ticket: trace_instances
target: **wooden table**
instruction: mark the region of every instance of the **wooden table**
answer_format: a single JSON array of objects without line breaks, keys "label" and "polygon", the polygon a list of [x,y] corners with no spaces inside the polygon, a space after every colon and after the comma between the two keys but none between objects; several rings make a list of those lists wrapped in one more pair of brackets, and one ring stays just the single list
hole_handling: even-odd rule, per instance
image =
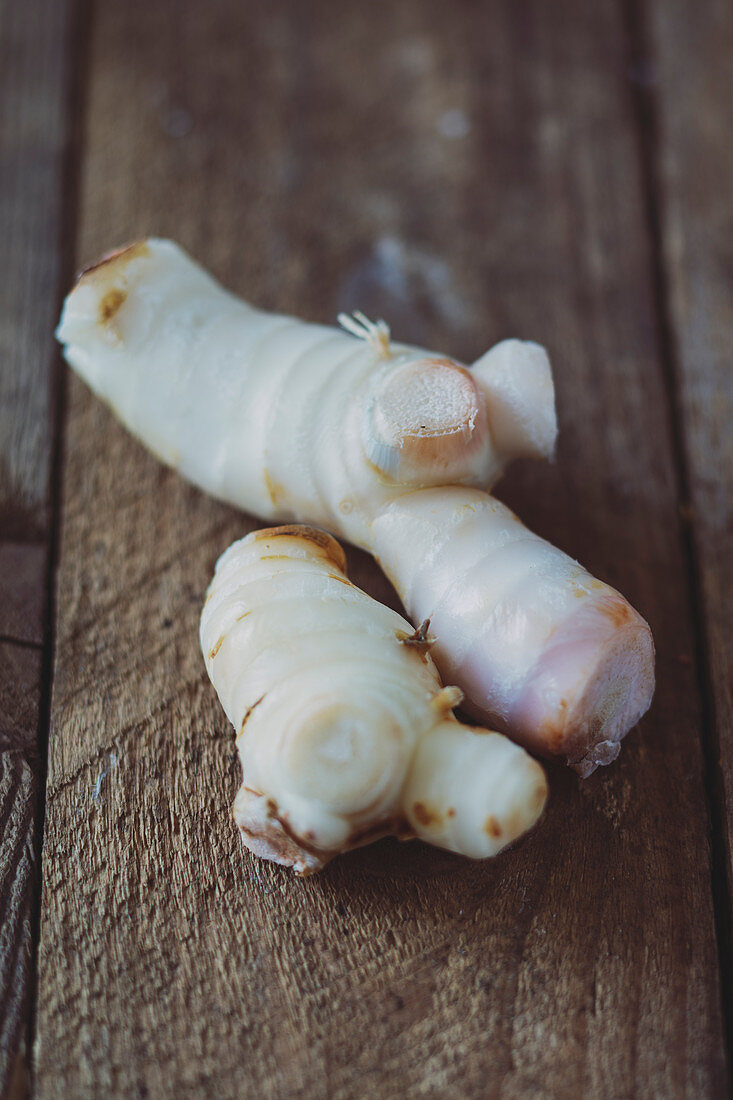
[{"label": "wooden table", "polygon": [[[163,0],[4,0],[0,5],[0,867],[0,1090],[5,1096],[234,1097],[715,1097],[727,1094],[733,1017],[731,926],[733,511],[733,140],[733,8],[727,0],[653,0],[317,3]],[[656,702],[613,766],[584,781],[550,768],[552,802],[542,826],[516,849],[480,866],[418,845],[382,843],[341,860],[304,882],[243,852],[229,813],[239,774],[231,733],[204,672],[195,628],[215,557],[255,522],[208,499],[157,464],[62,365],[51,332],[75,268],[112,246],[147,233],[176,237],[230,287],[258,304],[325,322],[352,307],[388,318],[397,337],[443,348],[468,361],[507,334],[535,338],[549,346],[556,373],[562,441],[555,466],[516,469],[499,490],[525,521],[624,592],[651,622],[659,652]],[[355,578],[382,599],[395,599],[366,557],[349,553]]]}]

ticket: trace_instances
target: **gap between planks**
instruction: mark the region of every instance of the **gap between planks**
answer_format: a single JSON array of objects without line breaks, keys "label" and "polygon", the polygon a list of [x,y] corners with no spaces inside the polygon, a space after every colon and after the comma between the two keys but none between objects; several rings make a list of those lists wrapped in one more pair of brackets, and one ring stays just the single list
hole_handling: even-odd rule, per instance
[{"label": "gap between planks", "polygon": [[[68,373],[54,340],[51,370],[51,418],[50,519],[45,578],[45,608],[41,671],[41,692],[39,704],[38,750],[40,762],[37,828],[35,841],[36,878],[31,917],[31,937],[32,951],[28,1008],[28,1070],[33,1081],[33,1052],[36,1036],[39,977],[38,965],[43,875],[43,846],[48,768],[48,750],[50,731],[56,639],[56,576],[58,564],[62,513],[62,475],[64,455],[66,404]],[[66,38],[60,46],[66,58],[63,117],[65,130],[65,146],[61,168],[61,213],[59,227],[59,278],[56,290],[55,317],[59,316],[62,303],[75,271],[77,226],[79,203],[79,175],[82,158],[85,111],[94,0],[65,0],[67,9]]]},{"label": "gap between planks", "polygon": [[651,280],[658,333],[659,355],[664,381],[680,516],[678,530],[687,571],[688,592],[694,628],[695,654],[694,665],[701,705],[704,784],[710,818],[711,880],[721,985],[721,1003],[729,1066],[733,1063],[733,883],[730,876],[730,861],[726,846],[726,817],[720,741],[716,720],[710,654],[705,627],[705,605],[702,582],[702,569],[693,534],[691,479],[685,440],[684,407],[681,397],[680,365],[676,349],[675,330],[664,247],[665,207],[660,165],[659,102],[651,76],[654,60],[646,5],[629,0],[621,0],[628,35],[631,78],[629,82],[637,124],[641,182],[651,248]]}]

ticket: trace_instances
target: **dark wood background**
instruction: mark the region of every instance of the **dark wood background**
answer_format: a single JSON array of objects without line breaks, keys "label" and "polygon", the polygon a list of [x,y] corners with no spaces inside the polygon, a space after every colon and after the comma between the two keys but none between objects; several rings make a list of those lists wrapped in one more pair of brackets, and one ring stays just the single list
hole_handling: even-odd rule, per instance
[{"label": "dark wood background", "polygon": [[[430,1097],[716,1097],[728,1094],[733,1003],[730,824],[733,819],[733,432],[733,8],[728,0],[561,0],[316,2],[0,0],[0,1091],[3,1096]],[[395,334],[469,359],[511,334],[545,342],[556,371],[562,442],[555,466],[516,469],[498,491],[532,526],[624,592],[651,622],[659,651],[656,703],[613,766],[584,781],[553,767],[547,819],[518,849],[479,865],[419,846],[385,842],[342,859],[304,883],[244,853],[229,816],[238,776],[232,736],[202,667],[195,626],[214,558],[254,522],[209,500],[157,465],[63,367],[51,333],[74,269],[106,249],[146,233],[175,237],[233,289],[257,303],[325,322],[351,307],[387,317]],[[350,552],[354,577],[380,598],[394,598],[366,557]]]}]

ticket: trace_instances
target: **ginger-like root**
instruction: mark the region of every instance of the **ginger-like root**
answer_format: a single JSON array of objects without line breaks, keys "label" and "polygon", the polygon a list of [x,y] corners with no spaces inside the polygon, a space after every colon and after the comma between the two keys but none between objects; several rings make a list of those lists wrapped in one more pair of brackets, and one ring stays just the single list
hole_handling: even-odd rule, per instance
[{"label": "ginger-like root", "polygon": [[151,238],[116,252],[82,274],[66,301],[57,334],[69,364],[157,456],[211,494],[270,520],[314,522],[367,547],[372,516],[404,488],[451,483],[485,487],[497,479],[509,457],[552,453],[557,428],[551,371],[545,353],[536,345],[506,340],[469,370],[449,357],[393,342],[385,322],[341,315],[341,328],[331,328],[257,310],[226,291],[173,242]]},{"label": "ginger-like root", "polygon": [[469,714],[505,732],[534,752],[564,760],[585,777],[600,764],[608,764],[618,755],[621,739],[649,708],[654,688],[654,647],[649,626],[617,591],[590,576],[578,563],[526,529],[510,510],[483,492],[458,488],[420,490],[402,496],[376,518],[373,527],[375,552],[415,622],[430,614],[436,641],[433,653],[441,671],[463,689]]},{"label": "ginger-like root", "polygon": [[494,855],[536,823],[545,805],[547,789],[544,773],[536,761],[502,735],[461,725],[450,713],[461,692],[443,687],[426,648],[428,636],[417,638],[401,616],[370,598],[348,581],[342,549],[331,537],[312,528],[291,526],[258,531],[233,545],[219,560],[202,615],[200,636],[207,669],[225,710],[236,731],[244,778],[233,808],[245,844],[257,855],[291,867],[301,876],[318,870],[333,856],[386,835],[418,838],[476,859]]},{"label": "ginger-like root", "polygon": [[[206,491],[270,520],[315,522],[378,555],[416,624],[432,614],[439,643],[432,652],[439,669],[466,692],[467,706],[523,743],[572,763],[583,775],[615,757],[622,737],[648,707],[653,687],[653,647],[647,626],[623,598],[505,515],[498,503],[472,487],[488,488],[509,460],[520,456],[551,457],[557,431],[552,374],[543,348],[513,339],[494,346],[469,369],[445,356],[393,342],[385,322],[341,317],[346,332],[256,310],[228,293],[172,242],[149,239],[110,255],[83,274],[66,301],[58,333],[69,363],[152,451]],[[516,543],[501,554],[504,536]]]}]

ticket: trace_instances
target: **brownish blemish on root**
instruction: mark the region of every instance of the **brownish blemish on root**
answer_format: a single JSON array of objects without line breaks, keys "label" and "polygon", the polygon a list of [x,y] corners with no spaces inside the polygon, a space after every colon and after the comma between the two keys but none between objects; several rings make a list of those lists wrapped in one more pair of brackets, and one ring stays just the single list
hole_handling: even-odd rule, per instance
[{"label": "brownish blemish on root", "polygon": [[339,543],[328,533],[317,528],[305,525],[290,524],[271,528],[261,529],[254,533],[253,541],[283,537],[294,538],[312,542],[330,558],[335,566],[342,572],[346,572],[346,561],[344,553]]},{"label": "brownish blemish on root", "polygon": [[275,808],[272,816],[277,820],[286,836],[297,846],[309,854],[325,862],[335,854],[337,854],[318,847],[306,838],[309,837],[315,840],[315,835],[312,833],[306,833],[305,837],[300,835],[289,825],[286,814],[278,812],[277,806],[272,800],[268,800],[267,807],[269,813],[271,803]]},{"label": "brownish blemish on root", "polygon": [[[410,829],[409,825],[403,818],[395,817],[377,822],[361,830],[354,830],[340,851],[344,852],[357,847],[362,847],[386,836],[394,835],[401,839],[408,839],[414,836],[414,832]],[[270,813],[270,802],[275,807],[271,815],[275,818],[288,838],[305,852],[325,862],[339,853],[320,848],[314,844],[316,837],[312,831],[308,831],[302,836],[292,829],[284,813],[278,813],[278,806],[270,799],[267,806]]]},{"label": "brownish blemish on root", "polygon": [[428,654],[429,650],[435,644],[436,639],[428,633],[431,619],[427,618],[411,635],[402,630],[396,631],[396,635],[398,642],[416,651],[420,656],[423,662],[427,664]]},{"label": "brownish blemish on root", "polygon": [[113,287],[102,296],[99,306],[99,322],[104,325],[109,323],[124,303],[126,299],[126,292],[118,287]]},{"label": "brownish blemish on root", "polygon": [[216,656],[219,650],[225,639],[223,634],[218,640],[215,645],[210,651],[209,656],[210,660],[213,660]]},{"label": "brownish blemish on root", "polygon": [[[308,829],[302,836],[295,831],[289,823],[287,814],[280,809],[275,799],[268,797],[265,801],[267,825],[253,829],[251,823],[244,824],[237,822],[239,828],[245,837],[259,841],[264,840],[270,849],[274,851],[301,876],[312,874],[317,871],[335,855],[373,842],[391,834],[401,840],[413,839],[416,834],[403,815],[397,815],[372,823],[365,828],[353,830],[345,844],[337,851],[318,848],[316,834]],[[302,861],[304,855],[316,861],[314,866],[307,866],[302,870],[297,870],[297,863]],[[262,797],[261,792],[245,787],[253,795]]]},{"label": "brownish blemish on root", "polygon": [[288,501],[289,495],[285,487],[270,476],[266,469],[264,475],[265,484],[272,504],[275,508]]},{"label": "brownish blemish on root", "polygon": [[511,840],[518,838],[526,830],[526,821],[524,813],[518,810],[514,811],[505,818],[506,833],[507,837]]},{"label": "brownish blemish on root", "polygon": [[575,598],[581,599],[587,597],[589,593],[591,585],[588,581],[584,581],[579,579],[571,579],[568,583],[568,587]]},{"label": "brownish blemish on root", "polygon": [[242,621],[244,618],[251,614],[251,611],[247,611],[237,617],[236,622]]},{"label": "brownish blemish on root", "polygon": [[243,718],[236,741],[237,741],[242,737],[245,726],[255,708],[264,700],[266,693],[265,693],[253,704],[248,708]]},{"label": "brownish blemish on root", "polygon": [[415,818],[422,826],[427,827],[434,824],[438,825],[442,824],[442,818],[440,814],[426,805],[425,803],[418,801],[413,804],[413,814]]},{"label": "brownish blemish on root", "polygon": [[355,587],[346,577],[338,575],[333,573],[329,573],[328,577],[345,585],[349,587]]},{"label": "brownish blemish on root", "polygon": [[454,808],[450,807],[449,807],[447,811],[447,814],[448,818],[453,818],[456,816],[456,812]]},{"label": "brownish blemish on root", "polygon": [[561,755],[566,742],[572,738],[574,720],[570,713],[572,700],[563,697],[559,702],[556,711],[548,716],[538,729],[538,735],[541,740],[542,748],[538,750],[542,755],[553,756]]},{"label": "brownish blemish on root", "polygon": [[631,609],[628,603],[621,596],[611,595],[598,601],[597,607],[611,622],[616,629],[619,629],[631,620]]},{"label": "brownish blemish on root", "polygon": [[559,755],[566,738],[566,712],[562,711],[559,715],[551,717],[541,724],[538,732],[542,745],[541,754],[554,755]]},{"label": "brownish blemish on root", "polygon": [[484,824],[484,830],[491,838],[499,838],[502,834],[501,828],[495,816],[489,815]]}]

